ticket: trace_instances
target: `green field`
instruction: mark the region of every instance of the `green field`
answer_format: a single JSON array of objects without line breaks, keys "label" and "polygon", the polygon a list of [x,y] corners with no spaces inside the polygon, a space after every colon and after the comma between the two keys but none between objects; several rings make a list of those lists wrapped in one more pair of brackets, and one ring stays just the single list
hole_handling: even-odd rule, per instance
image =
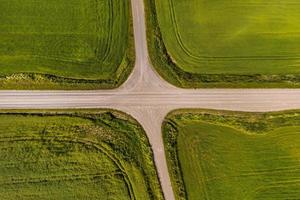
[{"label": "green field", "polygon": [[267,1],[249,0],[218,1],[214,0],[209,1],[197,0],[186,1],[182,0],[167,0],[163,1],[153,0],[145,0],[148,10],[148,38],[152,62],[162,76],[172,83],[180,87],[300,87],[300,4],[291,0],[282,1],[278,0]]},{"label": "green field", "polygon": [[162,200],[163,198],[153,161],[153,155],[148,141],[143,129],[137,122],[127,115],[115,111],[103,110],[93,111],[89,110],[67,111],[0,111],[0,199],[71,199],[136,200],[141,199]]},{"label": "green field", "polygon": [[49,1],[39,0],[0,0],[0,88],[13,88],[22,89],[26,88],[73,89],[78,89],[109,88],[116,87],[126,80],[133,67],[134,59],[133,34],[130,7],[130,0],[72,0],[71,2],[66,0],[53,0]]},{"label": "green field", "polygon": [[201,200],[205,199],[220,200],[218,199],[227,200],[239,199],[248,200],[270,200],[299,199],[300,195],[300,114],[299,110],[274,113],[249,113],[202,110],[181,110],[170,113],[164,123],[163,130],[164,139],[167,156],[170,175],[177,200]]}]

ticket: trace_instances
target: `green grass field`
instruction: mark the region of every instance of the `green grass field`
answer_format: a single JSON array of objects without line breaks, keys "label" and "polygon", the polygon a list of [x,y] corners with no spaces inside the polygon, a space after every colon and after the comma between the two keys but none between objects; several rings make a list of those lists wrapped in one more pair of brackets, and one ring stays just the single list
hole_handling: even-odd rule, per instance
[{"label": "green grass field", "polygon": [[141,126],[129,116],[115,111],[103,110],[93,111],[89,110],[67,111],[0,111],[0,199],[92,199],[103,199],[134,200],[141,199],[162,200],[163,198],[153,161],[152,151],[146,136]]},{"label": "green grass field", "polygon": [[53,0],[49,1],[37,0],[0,0],[0,88],[7,88],[58,88],[109,88],[116,87],[122,83],[127,77],[133,67],[134,59],[134,54],[132,24],[130,8],[130,0],[113,0],[115,1],[101,0],[94,1],[86,0],[73,0],[72,2],[65,0]]},{"label": "green grass field", "polygon": [[161,75],[174,84],[181,87],[300,87],[300,51],[299,47],[300,39],[300,5],[291,0],[283,1],[278,0],[268,1],[248,0],[244,1],[236,0],[223,2],[214,0],[210,1],[194,0],[187,1],[181,0],[167,0],[163,1],[153,0],[145,0],[148,7],[148,37],[152,61]]},{"label": "green grass field", "polygon": [[231,200],[235,199],[252,200],[268,200],[299,199],[300,193],[300,111],[292,111],[273,113],[249,113],[218,111],[200,110],[179,110],[170,114],[165,121],[163,129],[165,148],[167,155],[169,171],[171,176],[173,188],[175,192],[177,200],[183,200],[188,199],[193,200],[214,199]]}]

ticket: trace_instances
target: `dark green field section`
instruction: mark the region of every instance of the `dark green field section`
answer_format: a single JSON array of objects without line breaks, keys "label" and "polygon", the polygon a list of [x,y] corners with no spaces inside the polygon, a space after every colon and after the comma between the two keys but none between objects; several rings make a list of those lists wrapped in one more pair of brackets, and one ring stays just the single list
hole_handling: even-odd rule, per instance
[{"label": "dark green field section", "polygon": [[149,143],[141,126],[129,116],[115,111],[85,111],[19,111],[7,113],[1,110],[0,118],[0,199],[54,199],[101,199],[136,200],[140,199],[163,200],[162,194],[153,161],[153,156]]},{"label": "dark green field section", "polygon": [[177,200],[192,200],[215,199],[230,200],[234,199],[253,200],[270,200],[299,199],[300,195],[300,111],[291,111],[272,113],[249,113],[218,111],[200,110],[182,110],[173,112],[166,118],[163,128],[163,133],[168,163],[169,170],[175,195]]},{"label": "dark green field section", "polygon": [[13,88],[20,89],[29,88],[38,89],[42,88],[57,89],[76,89],[111,88],[119,86],[126,79],[133,67],[134,57],[133,36],[130,6],[130,0],[53,0],[49,1],[39,0],[0,0],[0,88]]},{"label": "dark green field section", "polygon": [[158,72],[170,82],[180,87],[300,87],[300,4],[292,0],[281,1],[277,0],[268,1],[254,0],[212,1],[196,0],[167,0],[163,1],[155,0],[145,0],[147,6],[148,20],[148,40],[152,61]]}]

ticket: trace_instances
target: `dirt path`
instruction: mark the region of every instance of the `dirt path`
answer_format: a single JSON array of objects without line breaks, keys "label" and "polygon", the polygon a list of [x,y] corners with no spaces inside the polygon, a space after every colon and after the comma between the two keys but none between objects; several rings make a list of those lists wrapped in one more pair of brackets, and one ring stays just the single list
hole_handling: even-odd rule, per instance
[{"label": "dirt path", "polygon": [[245,111],[275,111],[279,110],[300,108],[300,90],[284,89],[203,89],[191,90],[179,89],[162,80],[153,69],[149,61],[147,48],[143,0],[131,0],[133,13],[136,53],[136,64],[133,72],[125,83],[120,88],[113,90],[81,91],[0,91],[0,108],[9,108],[13,109],[18,108],[34,109],[41,108],[113,108],[129,113],[140,122],[144,128],[148,136],[154,152],[154,157],[162,187],[166,200],[174,200],[174,197],[167,168],[161,132],[161,125],[163,120],[167,113],[174,109],[183,108],[202,108]]}]

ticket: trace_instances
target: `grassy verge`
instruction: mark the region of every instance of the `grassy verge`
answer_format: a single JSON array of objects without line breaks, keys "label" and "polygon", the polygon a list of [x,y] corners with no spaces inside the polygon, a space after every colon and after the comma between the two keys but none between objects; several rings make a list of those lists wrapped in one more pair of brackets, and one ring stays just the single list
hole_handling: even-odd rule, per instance
[{"label": "grassy verge", "polygon": [[[126,81],[134,66],[135,60],[135,55],[133,29],[132,13],[131,11],[130,0],[123,4],[128,6],[128,11],[125,12],[128,18],[127,23],[122,25],[124,33],[121,35],[113,37],[117,40],[122,36],[125,44],[120,45],[120,47],[116,46],[119,42],[115,41],[111,41],[113,46],[107,47],[113,49],[105,51],[112,51],[108,53],[106,60],[99,62],[94,61],[89,58],[76,57],[78,53],[75,52],[75,58],[63,58],[67,60],[60,61],[60,55],[59,51],[61,51],[69,56],[76,49],[68,48],[63,46],[55,51],[51,48],[54,42],[50,43],[44,50],[38,53],[46,54],[47,51],[57,54],[57,58],[45,58],[41,55],[41,59],[45,59],[47,61],[39,60],[37,62],[38,56],[20,62],[15,61],[11,64],[6,60],[14,60],[9,57],[19,57],[18,52],[26,51],[22,49],[29,45],[20,45],[20,49],[15,48],[20,39],[16,40],[13,47],[3,45],[3,49],[0,49],[2,53],[0,56],[0,64],[3,68],[0,72],[0,89],[64,89],[68,90],[75,89],[111,89],[116,88]],[[77,35],[93,35],[93,31],[86,33],[88,30],[82,33],[74,33],[74,40],[72,34],[70,37],[66,37],[72,41],[65,41],[66,45],[72,46],[72,42],[76,41]],[[104,47],[100,44],[94,52],[95,56],[102,56]],[[123,20],[121,16],[117,16],[112,26],[115,32],[118,27],[118,22]],[[9,33],[4,29],[3,43],[5,42],[9,45],[14,38],[5,39]],[[98,43],[89,41],[95,38],[84,38],[93,45]],[[20,41],[28,40],[31,46],[30,39],[25,39],[26,33],[21,33],[25,35]],[[125,50],[121,53],[113,51],[119,48]],[[38,7],[39,3],[34,2],[33,6]],[[88,25],[91,22],[89,18],[85,23]],[[33,46],[32,49],[39,49],[39,46]],[[38,40],[33,35],[32,41]],[[115,9],[121,6],[119,5],[114,5]],[[39,19],[35,12],[35,20]],[[128,33],[126,33],[124,27],[128,28]],[[66,27],[72,26],[71,21]],[[4,23],[8,20],[4,17],[3,22]],[[1,25],[5,28],[6,24],[0,24]],[[39,37],[42,37],[44,33],[42,32]],[[47,31],[47,28],[40,30]],[[56,33],[49,33],[50,36]],[[84,51],[91,51],[90,48]],[[101,33],[106,30],[101,29]],[[120,30],[116,32],[120,35]],[[42,41],[37,45],[42,45]],[[64,33],[61,33],[65,38]],[[78,40],[83,39],[78,37]],[[78,48],[85,48],[80,46]],[[10,51],[17,51],[12,53]],[[94,58],[97,60],[101,58]],[[59,33],[57,37],[61,35]]]},{"label": "grassy verge", "polygon": [[149,54],[150,52],[150,58],[154,67],[163,78],[175,86],[183,88],[300,88],[300,75],[282,75],[278,74],[270,75],[259,74],[247,75],[223,74],[203,74],[187,72],[178,67],[168,52],[163,41],[163,40],[157,17],[156,10],[155,0],[144,0],[146,9],[147,27],[147,35]]},{"label": "grassy verge", "polygon": [[35,199],[136,199],[163,199],[162,193],[155,168],[151,148],[145,133],[141,126],[131,117],[123,113],[112,110],[1,110],[0,114],[0,140],[1,144],[0,153],[1,160],[0,165],[0,197],[6,199],[26,198]]},{"label": "grassy verge", "polygon": [[299,110],[282,112],[260,113],[251,113],[224,111],[203,110],[178,110],[169,114],[166,118],[163,125],[163,135],[169,171],[171,178],[174,191],[177,200],[182,199],[285,199],[292,198],[299,195],[299,189],[300,171],[298,168],[299,160],[299,139],[300,115]]}]

